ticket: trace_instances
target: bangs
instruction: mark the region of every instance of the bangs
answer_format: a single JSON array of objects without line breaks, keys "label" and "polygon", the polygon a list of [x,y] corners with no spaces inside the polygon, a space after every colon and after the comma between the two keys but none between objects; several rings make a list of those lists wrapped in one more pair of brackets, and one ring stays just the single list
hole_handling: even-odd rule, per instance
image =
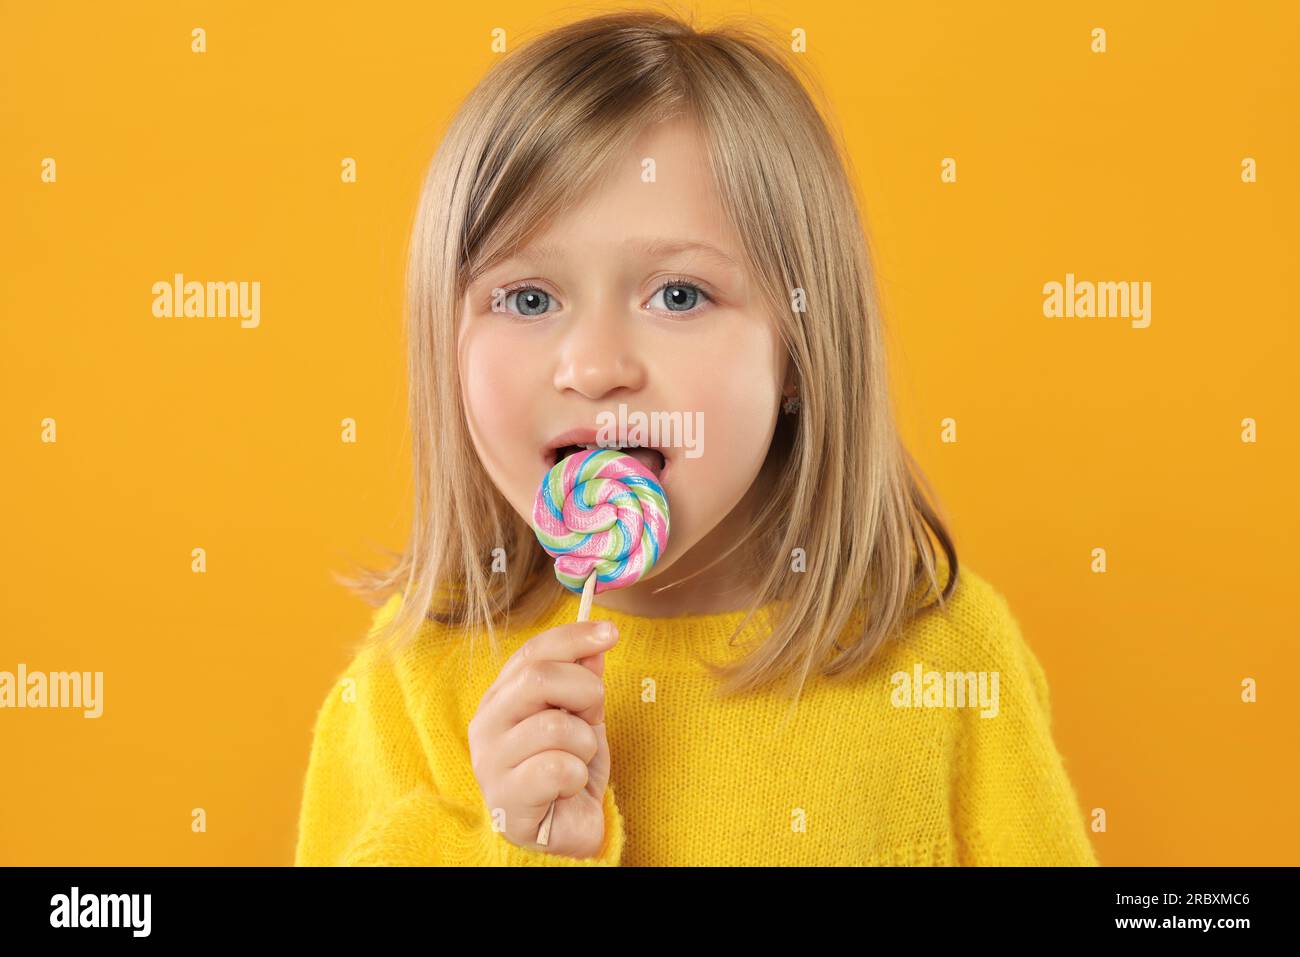
[{"label": "bangs", "polygon": [[[647,127],[680,116],[698,117],[680,72],[664,61],[661,50],[649,51],[639,61],[620,48],[604,46],[596,60],[567,76],[536,77],[533,72],[502,71],[515,88],[491,92],[499,115],[479,122],[492,133],[465,163],[476,173],[469,189],[457,274],[458,295],[486,271],[534,240],[551,221],[594,192],[606,178],[621,172],[614,164]],[[554,96],[554,89],[564,89],[564,96]]]}]

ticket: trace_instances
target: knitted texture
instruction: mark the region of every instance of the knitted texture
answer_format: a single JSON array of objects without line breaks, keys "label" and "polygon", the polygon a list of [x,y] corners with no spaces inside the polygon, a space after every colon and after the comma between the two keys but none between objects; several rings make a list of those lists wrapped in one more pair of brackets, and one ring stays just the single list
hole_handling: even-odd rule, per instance
[{"label": "knitted texture", "polygon": [[[494,829],[471,766],[466,727],[508,654],[541,630],[576,620],[579,598],[560,589],[548,614],[530,627],[501,631],[502,657],[446,627],[426,621],[413,643],[394,655],[366,643],[330,692],[317,716],[300,811],[296,865],[318,865],[1097,865],[1079,805],[1051,733],[1047,679],[1001,594],[964,566],[946,612],[928,612],[885,646],[865,671],[849,680],[810,676],[793,716],[780,689],[721,700],[700,661],[737,661],[758,635],[753,624],[732,647],[727,639],[744,617],[742,612],[650,619],[593,607],[592,619],[615,621],[621,640],[605,655],[606,721],[612,768],[604,800],[606,832],[599,855],[583,859],[518,847]],[[958,682],[913,681],[932,672],[985,677],[984,689],[996,688],[996,709],[952,694]],[[376,614],[372,631],[394,615],[402,596],[394,595]]]}]

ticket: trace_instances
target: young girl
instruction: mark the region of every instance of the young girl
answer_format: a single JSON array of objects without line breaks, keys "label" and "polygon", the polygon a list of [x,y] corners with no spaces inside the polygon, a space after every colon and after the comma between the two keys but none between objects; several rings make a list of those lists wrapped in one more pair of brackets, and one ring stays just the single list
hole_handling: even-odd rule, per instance
[{"label": "young girl", "polygon": [[[1001,594],[957,561],[954,547],[898,434],[888,400],[881,329],[865,237],[843,151],[787,58],[741,28],[702,32],[662,14],[624,12],[560,28],[504,57],[468,97],[435,156],[421,199],[410,255],[409,368],[416,496],[410,547],[391,571],[355,581],[380,605],[372,630],[318,714],[299,823],[297,864],[551,865],[1096,864],[1077,800],[1051,736],[1046,678]],[[687,448],[680,437],[631,453],[656,475],[670,504],[671,536],[656,565],[634,585],[596,594],[591,621],[577,624],[579,597],[560,585],[529,524],[537,487],[555,461],[594,443],[603,415],[670,413],[703,425]],[[537,838],[554,803],[548,838]]]}]

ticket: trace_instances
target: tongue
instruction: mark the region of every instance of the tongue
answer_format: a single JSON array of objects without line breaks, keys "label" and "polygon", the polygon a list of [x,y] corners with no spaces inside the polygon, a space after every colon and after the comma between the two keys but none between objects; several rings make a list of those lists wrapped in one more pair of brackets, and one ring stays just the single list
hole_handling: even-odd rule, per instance
[{"label": "tongue", "polygon": [[657,479],[660,475],[663,462],[662,454],[652,449],[640,447],[620,450],[625,454],[635,458],[651,472]]}]

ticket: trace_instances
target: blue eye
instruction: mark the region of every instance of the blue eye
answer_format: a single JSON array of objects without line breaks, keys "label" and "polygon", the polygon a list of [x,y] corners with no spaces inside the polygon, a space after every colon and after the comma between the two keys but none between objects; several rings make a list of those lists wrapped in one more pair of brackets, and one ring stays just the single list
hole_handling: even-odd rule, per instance
[{"label": "blue eye", "polygon": [[690,314],[701,311],[695,307],[702,300],[712,302],[711,297],[697,284],[683,278],[675,278],[667,281],[657,289],[651,301],[663,294],[665,311],[683,314]]},{"label": "blue eye", "polygon": [[504,290],[504,300],[507,304],[513,298],[520,310],[519,314],[526,317],[534,317],[546,314],[551,298],[548,293],[534,286],[523,285]]},{"label": "blue eye", "polygon": [[655,296],[664,295],[664,309],[673,312],[691,312],[704,293],[700,288],[690,283],[673,281],[662,286],[656,291]]}]

